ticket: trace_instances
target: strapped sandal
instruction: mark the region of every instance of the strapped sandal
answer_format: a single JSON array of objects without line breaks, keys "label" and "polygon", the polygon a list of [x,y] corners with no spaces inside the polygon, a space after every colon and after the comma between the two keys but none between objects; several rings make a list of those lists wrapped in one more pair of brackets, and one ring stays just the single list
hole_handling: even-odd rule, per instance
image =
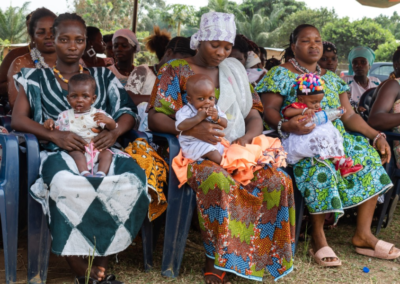
[{"label": "strapped sandal", "polygon": [[400,251],[396,253],[390,253],[391,249],[396,246],[395,245],[381,240],[379,240],[376,245],[374,249],[366,248],[362,248],[356,247],[355,249],[357,253],[363,255],[371,257],[373,257],[381,259],[392,260],[398,258],[400,255]]},{"label": "strapped sandal", "polygon": [[[328,246],[326,246],[321,248],[314,254],[313,248],[309,250],[310,255],[312,256],[317,264],[324,267],[330,267],[341,266],[341,261],[336,255],[333,250]],[[338,260],[334,261],[325,261],[326,258],[335,258]]]},{"label": "strapped sandal", "polygon": [[217,278],[221,281],[221,284],[223,284],[226,282],[224,281],[226,274],[225,270],[220,276],[214,273],[210,272],[205,272],[203,268],[204,280],[206,284],[207,284],[206,276],[213,276]]}]

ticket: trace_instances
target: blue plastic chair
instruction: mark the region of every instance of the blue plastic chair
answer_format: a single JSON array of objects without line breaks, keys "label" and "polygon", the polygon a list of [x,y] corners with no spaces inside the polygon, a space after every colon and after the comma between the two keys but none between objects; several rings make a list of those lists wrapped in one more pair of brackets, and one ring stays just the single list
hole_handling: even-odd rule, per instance
[{"label": "blue plastic chair", "polygon": [[[30,196],[29,189],[38,177],[40,164],[39,148],[39,144],[35,136],[31,134],[19,133],[19,135],[25,139],[26,145],[28,185],[28,269],[27,273],[28,279],[28,283],[46,283],[50,251],[51,239],[46,217],[43,213],[41,205]],[[143,243],[145,268],[147,263],[152,263],[152,255],[148,253],[152,237],[151,224],[146,217],[142,227],[142,235]],[[148,138],[144,134],[134,131],[129,131],[124,138],[124,144],[140,137],[143,138]]]},{"label": "blue plastic chair", "polygon": [[4,250],[5,268],[6,284],[16,282],[17,255],[18,225],[18,214],[19,192],[19,155],[18,140],[15,135],[2,135],[0,137],[0,144],[3,150],[2,154],[0,176],[0,211],[2,227],[3,245]]}]

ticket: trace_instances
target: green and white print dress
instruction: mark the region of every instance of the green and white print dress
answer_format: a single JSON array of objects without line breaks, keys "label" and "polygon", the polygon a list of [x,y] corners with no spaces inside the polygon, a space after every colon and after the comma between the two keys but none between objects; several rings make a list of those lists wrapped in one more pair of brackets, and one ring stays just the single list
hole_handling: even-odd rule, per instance
[{"label": "green and white print dress", "polygon": [[[380,158],[376,150],[370,146],[369,141],[364,137],[352,135],[346,132],[342,120],[338,119],[332,122],[344,138],[344,146],[345,154],[353,159],[355,164],[363,164],[363,170],[344,178],[340,174],[340,172],[335,170],[333,163],[329,160],[322,162],[314,158],[306,158],[297,163],[294,167],[294,173],[297,186],[304,197],[308,208],[311,214],[319,214],[333,212],[335,213],[335,223],[344,213],[344,209],[350,208],[358,205],[377,195],[383,194],[393,186],[392,182],[381,164]],[[281,108],[281,112],[288,105],[297,101],[296,92],[292,87],[298,74],[294,73],[283,67],[278,66],[271,69],[263,79],[263,83],[258,86],[257,93],[278,93],[284,97],[284,101]],[[322,78],[325,82],[325,95],[322,101],[322,109],[330,109],[337,108],[341,105],[339,95],[349,90],[348,85],[330,70]]]}]

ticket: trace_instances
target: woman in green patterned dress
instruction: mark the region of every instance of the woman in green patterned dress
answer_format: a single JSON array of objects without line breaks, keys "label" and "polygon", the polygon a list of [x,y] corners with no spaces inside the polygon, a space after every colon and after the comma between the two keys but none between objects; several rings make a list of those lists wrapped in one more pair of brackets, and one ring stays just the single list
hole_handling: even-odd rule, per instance
[{"label": "woman in green patterned dress", "polygon": [[[363,164],[364,170],[344,178],[340,175],[331,162],[313,158],[306,158],[294,165],[294,173],[297,186],[304,197],[311,216],[313,227],[312,236],[313,240],[310,254],[314,256],[315,261],[323,266],[341,266],[341,261],[328,245],[323,228],[326,213],[335,212],[335,223],[344,213],[344,209],[358,206],[357,227],[352,242],[358,253],[388,259],[396,258],[400,255],[400,251],[391,244],[378,240],[372,233],[370,227],[378,197],[392,187],[392,183],[381,164],[390,160],[390,150],[384,136],[367,125],[352,109],[347,96],[348,85],[332,72],[320,68],[317,64],[323,53],[322,41],[318,30],[310,25],[301,25],[295,29],[290,38],[291,47],[295,55],[294,59],[270,70],[264,79],[264,83],[256,90],[261,93],[264,107],[264,119],[269,126],[277,130],[284,137],[285,133],[306,134],[310,133],[316,125],[306,127],[308,121],[298,117],[293,118],[288,121],[283,120],[281,110],[288,105],[296,101],[296,92],[292,87],[295,79],[299,74],[313,72],[320,74],[325,82],[325,94],[322,104],[322,109],[332,109],[341,106],[345,107],[347,111],[341,119],[333,122],[344,138],[344,148],[347,155],[353,158],[355,164]],[[368,139],[360,136],[353,136],[345,130],[357,132],[374,141],[377,150],[370,146]],[[381,154],[381,159],[377,151]]]}]

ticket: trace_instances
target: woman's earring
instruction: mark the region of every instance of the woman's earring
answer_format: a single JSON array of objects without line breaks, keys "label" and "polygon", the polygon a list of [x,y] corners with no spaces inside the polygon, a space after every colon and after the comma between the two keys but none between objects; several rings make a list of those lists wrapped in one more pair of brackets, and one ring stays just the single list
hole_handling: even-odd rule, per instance
[{"label": "woman's earring", "polygon": [[87,54],[91,57],[95,56],[96,54],[95,50],[93,49],[93,45],[91,45],[91,48],[87,50]]}]

